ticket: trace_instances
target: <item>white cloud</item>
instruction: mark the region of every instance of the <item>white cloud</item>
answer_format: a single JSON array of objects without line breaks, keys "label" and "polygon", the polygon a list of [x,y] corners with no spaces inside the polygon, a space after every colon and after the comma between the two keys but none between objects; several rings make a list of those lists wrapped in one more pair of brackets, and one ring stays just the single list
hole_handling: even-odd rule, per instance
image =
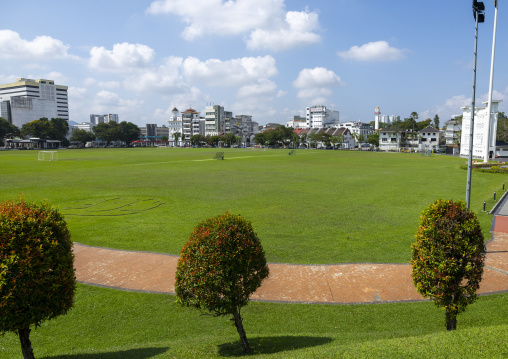
[{"label": "white cloud", "polygon": [[152,117],[160,122],[158,123],[167,124],[168,119],[172,116],[172,111],[175,107],[181,112],[186,110],[187,108],[192,107],[198,110],[204,107],[207,102],[209,101],[209,97],[201,92],[201,90],[195,87],[191,87],[184,93],[179,93],[171,96],[171,104],[168,108],[164,109],[159,108],[155,110]]},{"label": "white cloud", "polygon": [[[65,75],[59,72],[53,71],[42,75],[44,76],[41,77],[41,78],[54,80],[55,82],[55,84],[66,84],[68,81]],[[35,78],[40,78],[37,76],[35,76]]]},{"label": "white cloud", "polygon": [[89,66],[95,70],[117,72],[128,72],[132,70],[141,69],[145,68],[151,64],[154,56],[154,50],[147,46],[142,44],[132,44],[124,42],[125,43],[115,44],[112,50],[108,50],[103,47],[93,47],[90,52]]},{"label": "white cloud", "polygon": [[319,28],[318,14],[314,13],[289,11],[286,15],[285,24],[275,30],[261,29],[257,29],[252,32],[247,42],[247,47],[254,50],[263,49],[267,49],[275,51],[282,51],[290,49],[294,47],[312,44],[320,41],[321,37],[313,31]]},{"label": "white cloud", "polygon": [[136,92],[163,93],[176,93],[184,91],[187,91],[189,85],[185,84],[181,74],[183,59],[178,57],[169,57],[162,66],[157,67],[153,66],[139,71],[137,71],[126,77],[123,83],[125,88]]},{"label": "white cloud", "polygon": [[292,83],[295,87],[300,89],[317,88],[335,86],[340,85],[343,83],[339,76],[338,76],[331,70],[321,67],[317,67],[313,69],[305,69],[301,70],[297,79]]},{"label": "white cloud", "polygon": [[152,3],[146,12],[150,14],[174,14],[180,17],[188,25],[181,34],[183,38],[190,41],[205,35],[216,34],[229,36],[250,33],[250,36],[246,39],[249,49],[257,49],[286,50],[301,45],[306,45],[320,41],[320,36],[313,32],[320,27],[317,13],[305,11],[301,12],[291,11],[286,13],[284,0],[238,0],[234,1],[212,0],[159,0]]},{"label": "white cloud", "polygon": [[256,83],[246,85],[240,88],[236,95],[239,97],[248,97],[255,96],[272,95],[277,89],[277,85],[273,82],[267,79],[263,79]]},{"label": "white cloud", "polygon": [[112,89],[119,88],[121,87],[121,83],[117,81],[100,81],[96,84],[100,87],[103,88],[107,88]]},{"label": "white cloud", "polygon": [[92,106],[93,113],[121,113],[127,115],[132,115],[139,111],[144,102],[145,101],[136,99],[132,100],[126,100],[120,97],[118,94],[104,90],[100,90],[95,96]]},{"label": "white cloud", "polygon": [[333,94],[331,88],[343,84],[343,83],[339,76],[332,71],[322,67],[317,67],[313,69],[305,69],[301,70],[297,78],[293,83],[293,86],[300,89],[297,95],[298,97],[316,104],[327,103],[327,98]]},{"label": "white cloud", "polygon": [[17,32],[10,30],[0,30],[0,58],[7,59],[25,59],[41,61],[62,58],[69,58],[74,56],[69,55],[67,51],[70,47],[68,45],[64,45],[61,41],[48,36],[37,36],[31,41],[23,39],[20,36]]},{"label": "white cloud", "polygon": [[196,82],[205,83],[211,85],[236,86],[245,86],[275,76],[278,72],[275,59],[271,56],[267,55],[262,57],[247,57],[223,61],[216,59],[210,59],[203,62],[196,58],[192,57],[187,58],[183,63],[183,72],[186,78],[192,82]]},{"label": "white cloud", "polygon": [[77,98],[82,99],[87,97],[88,92],[86,88],[74,87],[70,87],[68,88],[69,98],[72,99]]},{"label": "white cloud", "polygon": [[377,41],[368,43],[361,46],[355,46],[351,47],[348,51],[342,52],[338,52],[337,54],[344,59],[362,61],[395,61],[404,58],[404,52],[407,50],[402,50],[392,47],[385,41]]}]

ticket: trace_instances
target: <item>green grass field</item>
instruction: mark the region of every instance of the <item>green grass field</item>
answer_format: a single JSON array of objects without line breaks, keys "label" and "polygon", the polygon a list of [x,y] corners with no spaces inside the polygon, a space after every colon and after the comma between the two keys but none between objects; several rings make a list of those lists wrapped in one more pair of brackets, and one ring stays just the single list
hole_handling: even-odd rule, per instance
[{"label": "green grass field", "polygon": [[[226,211],[240,214],[251,220],[271,262],[312,263],[366,262],[407,262],[421,210],[436,198],[465,199],[466,172],[458,167],[465,160],[444,156],[422,157],[418,155],[331,151],[298,151],[294,157],[283,150],[226,150],[225,161],[212,161],[215,151],[194,149],[60,150],[58,162],[37,162],[37,151],[0,152],[0,199],[12,199],[21,194],[32,200],[47,199],[64,213],[74,241],[92,245],[178,254],[196,223]],[[444,313],[429,302],[346,306],[265,303],[251,302],[243,311],[245,329],[256,358],[495,358],[508,356],[505,340],[508,333],[508,293],[482,297],[458,317],[458,330],[452,333],[445,332]],[[182,358],[234,357],[242,354],[238,336],[228,318],[214,318],[176,305],[174,296],[129,292],[79,285],[74,308],[66,315],[45,323],[33,331],[31,337],[36,357],[49,359]],[[485,234],[489,235],[491,216],[481,212],[483,201],[493,206],[492,194],[495,190],[500,198],[504,175],[473,172],[472,208],[478,214]],[[13,333],[0,336],[0,358],[21,358],[19,340]]]},{"label": "green grass field", "polygon": [[[243,310],[244,324],[255,358],[500,358],[508,356],[506,337],[508,333],[508,294],[483,296],[458,317],[458,329],[454,332],[445,332],[444,312],[428,302],[362,305],[318,305],[263,303],[252,302]],[[160,358],[215,358],[241,356],[241,347],[236,330],[228,318],[218,318],[200,315],[197,311],[176,305],[173,297],[168,295],[127,292],[103,288],[79,285],[75,307],[68,314],[46,322],[39,328],[32,331],[31,337],[35,356],[40,359],[137,359]],[[0,358],[11,359],[22,357],[18,338],[11,332],[0,338]]]},{"label": "green grass field", "polygon": [[[29,199],[47,199],[64,213],[74,241],[90,245],[178,254],[197,222],[227,211],[244,216],[251,221],[265,249],[269,262],[317,264],[355,262],[407,263],[420,212],[436,198],[465,199],[466,172],[458,167],[466,160],[444,156],[423,157],[415,154],[375,153],[370,152],[298,150],[296,156],[289,156],[286,150],[226,149],[224,161],[213,160],[214,149],[139,149],[106,149],[64,150],[59,152],[59,161],[47,162],[37,161],[37,151],[0,151],[0,199],[14,198],[22,193]],[[491,216],[481,213],[483,201],[489,199],[496,190],[500,199],[504,174],[473,173],[472,208],[479,216],[485,235],[489,236]]]}]

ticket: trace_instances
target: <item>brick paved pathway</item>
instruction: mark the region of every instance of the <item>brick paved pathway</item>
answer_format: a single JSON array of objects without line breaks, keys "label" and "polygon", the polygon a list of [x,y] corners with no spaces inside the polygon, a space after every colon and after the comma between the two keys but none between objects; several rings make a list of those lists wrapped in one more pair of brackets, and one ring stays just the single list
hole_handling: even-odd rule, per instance
[{"label": "brick paved pathway", "polygon": [[[332,303],[339,304],[414,301],[423,299],[416,291],[412,283],[410,264],[368,264],[311,265],[269,264],[270,276],[250,299],[254,300],[315,303]],[[75,243],[74,248],[77,281],[89,284],[128,290],[152,292],[174,293],[174,280],[178,256],[151,253],[116,250],[87,246]],[[479,292],[484,294],[508,291],[508,217],[496,216],[492,239],[487,246],[487,254],[484,275]]]}]

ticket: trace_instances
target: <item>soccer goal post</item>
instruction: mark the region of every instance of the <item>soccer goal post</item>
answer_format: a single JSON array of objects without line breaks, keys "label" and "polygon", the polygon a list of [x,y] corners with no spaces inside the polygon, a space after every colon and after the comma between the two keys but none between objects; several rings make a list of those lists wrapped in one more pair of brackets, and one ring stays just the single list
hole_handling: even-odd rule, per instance
[{"label": "soccer goal post", "polygon": [[43,161],[57,161],[58,159],[58,152],[56,151],[39,151],[38,156],[38,160]]}]

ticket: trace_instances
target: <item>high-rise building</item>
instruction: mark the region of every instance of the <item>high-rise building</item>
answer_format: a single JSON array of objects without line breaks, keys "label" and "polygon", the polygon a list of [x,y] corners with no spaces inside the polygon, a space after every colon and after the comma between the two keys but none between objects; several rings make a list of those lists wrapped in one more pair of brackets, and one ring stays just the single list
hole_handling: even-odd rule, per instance
[{"label": "high-rise building", "polygon": [[306,108],[306,128],[321,128],[323,127],[328,128],[333,127],[339,123],[339,111],[335,111],[327,109],[326,106],[319,105]]},{"label": "high-rise building", "polygon": [[68,86],[55,85],[54,80],[17,78],[17,82],[3,85],[0,85],[0,108],[1,116],[14,125],[20,128],[24,124],[42,118],[61,118],[69,121],[68,92]]},{"label": "high-rise building", "polygon": [[100,123],[107,123],[114,122],[119,123],[119,118],[118,114],[107,114],[101,115],[95,114],[91,114],[90,117],[90,121],[93,125],[97,125]]},{"label": "high-rise building", "polygon": [[217,105],[207,106],[205,109],[205,136],[211,135],[209,136],[219,135],[225,131],[221,126],[224,122],[225,117],[232,118],[232,113],[230,112],[226,113],[224,110],[224,107]]}]

